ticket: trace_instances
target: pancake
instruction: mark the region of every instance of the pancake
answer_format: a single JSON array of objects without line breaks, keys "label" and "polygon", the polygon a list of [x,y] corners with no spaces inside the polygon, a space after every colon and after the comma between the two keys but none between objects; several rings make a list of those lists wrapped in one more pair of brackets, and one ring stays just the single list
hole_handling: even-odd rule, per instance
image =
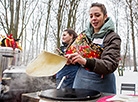
[{"label": "pancake", "polygon": [[28,64],[26,70],[26,74],[30,75],[28,76],[40,77],[47,76],[51,76],[55,74],[63,68],[67,61],[68,60],[64,57],[48,52],[44,51],[41,53],[33,60]]}]

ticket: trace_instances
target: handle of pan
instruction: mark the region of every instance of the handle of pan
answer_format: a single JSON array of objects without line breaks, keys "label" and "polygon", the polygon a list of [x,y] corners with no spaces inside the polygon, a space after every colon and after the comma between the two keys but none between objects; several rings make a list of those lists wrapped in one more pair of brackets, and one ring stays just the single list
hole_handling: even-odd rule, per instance
[{"label": "handle of pan", "polygon": [[63,76],[62,79],[59,84],[57,88],[58,90],[60,88],[63,82],[66,78],[66,76]]}]

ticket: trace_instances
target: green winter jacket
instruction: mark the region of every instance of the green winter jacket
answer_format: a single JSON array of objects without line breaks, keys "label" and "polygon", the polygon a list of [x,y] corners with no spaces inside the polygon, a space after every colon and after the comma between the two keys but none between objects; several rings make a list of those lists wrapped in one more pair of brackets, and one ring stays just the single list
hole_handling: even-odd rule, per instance
[{"label": "green winter jacket", "polygon": [[91,24],[90,23],[88,27],[85,31],[85,34],[91,39],[93,40],[99,38],[99,39],[103,39],[102,46],[103,44],[103,49],[104,49],[101,55],[101,59],[94,58],[92,59],[88,59],[87,57],[86,61],[87,60],[85,67],[89,69],[91,70],[89,71],[95,72],[95,73],[103,75],[112,73],[113,72],[117,69],[119,62],[120,54],[120,50],[121,40],[119,36],[119,35],[114,32],[114,24],[111,18],[108,17],[104,24],[98,33],[93,34],[93,28]]}]

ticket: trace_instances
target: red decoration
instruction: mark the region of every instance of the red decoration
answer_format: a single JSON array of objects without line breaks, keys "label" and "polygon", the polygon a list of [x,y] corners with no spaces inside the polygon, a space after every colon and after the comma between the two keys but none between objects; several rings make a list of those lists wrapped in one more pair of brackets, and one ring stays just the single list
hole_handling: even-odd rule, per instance
[{"label": "red decoration", "polygon": [[18,46],[20,45],[16,42],[20,39],[14,39],[12,36],[14,35],[12,34],[9,36],[8,34],[7,37],[5,37],[1,35],[3,39],[2,40],[0,43],[1,46],[4,47],[12,47],[13,49],[14,50],[16,49],[14,48],[18,48],[22,51],[23,51],[21,47],[22,46]]}]

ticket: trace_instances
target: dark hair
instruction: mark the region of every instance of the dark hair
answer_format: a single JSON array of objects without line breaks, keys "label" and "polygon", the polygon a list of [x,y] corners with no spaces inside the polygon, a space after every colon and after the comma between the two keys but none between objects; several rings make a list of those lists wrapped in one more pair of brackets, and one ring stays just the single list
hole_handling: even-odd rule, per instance
[{"label": "dark hair", "polygon": [[104,4],[99,3],[95,2],[97,3],[92,3],[90,7],[91,8],[96,6],[100,8],[104,15],[104,17],[107,13],[107,12],[106,8]]},{"label": "dark hair", "polygon": [[69,35],[73,34],[73,39],[77,38],[77,33],[72,29],[71,28],[63,30],[66,31],[70,34]]}]

